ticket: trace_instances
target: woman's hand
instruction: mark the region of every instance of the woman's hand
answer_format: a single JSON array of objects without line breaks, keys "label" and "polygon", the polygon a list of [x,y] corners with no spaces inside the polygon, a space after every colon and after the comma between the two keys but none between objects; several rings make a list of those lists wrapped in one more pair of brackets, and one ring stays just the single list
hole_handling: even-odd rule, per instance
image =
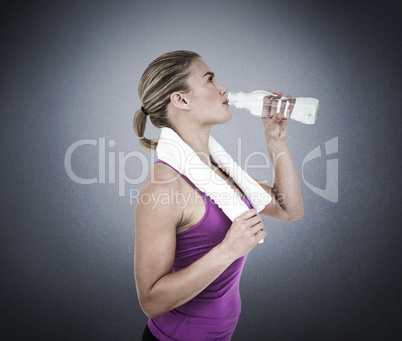
[{"label": "woman's hand", "polygon": [[[264,100],[262,116],[261,120],[262,120],[264,130],[264,134],[266,138],[268,143],[276,142],[281,139],[285,139],[286,135],[287,127],[287,120],[285,117],[285,112],[286,102],[284,99],[281,104],[280,110],[281,111],[277,112],[277,107],[279,100],[282,96],[282,92],[277,93],[274,91],[269,91],[275,96],[269,97],[265,97]],[[287,117],[291,114],[294,106],[294,101],[291,101],[288,108]],[[286,98],[291,98],[290,94]]]},{"label": "woman's hand", "polygon": [[255,209],[250,209],[234,219],[234,220],[224,239],[221,244],[221,246],[225,247],[226,252],[235,260],[243,256],[252,250],[260,240],[266,237],[267,233],[263,230],[264,226],[260,217]]}]

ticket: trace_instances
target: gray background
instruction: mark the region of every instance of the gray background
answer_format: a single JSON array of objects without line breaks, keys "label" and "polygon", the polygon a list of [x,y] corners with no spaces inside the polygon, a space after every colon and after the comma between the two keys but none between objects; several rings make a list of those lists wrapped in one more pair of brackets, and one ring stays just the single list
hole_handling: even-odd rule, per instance
[{"label": "gray background", "polygon": [[[401,83],[401,11],[397,1],[164,1],[84,1],[11,2],[2,8],[1,80],[1,283],[2,339],[53,340],[138,340],[147,321],[138,304],[133,276],[134,233],[133,214],[136,206],[129,201],[128,189],[139,189],[141,184],[127,184],[125,196],[118,196],[118,184],[107,182],[84,185],[73,182],[64,169],[64,156],[69,146],[77,140],[106,138],[106,152],[117,158],[120,153],[138,152],[126,164],[126,175],[136,179],[149,164],[152,156],[141,149],[132,129],[132,117],[140,105],[137,92],[139,78],[149,62],[164,52],[188,48],[200,53],[217,75],[217,80],[232,90],[252,91],[257,89],[278,90],[295,95],[320,98],[321,108],[317,124],[311,127],[290,121],[287,139],[301,183],[306,216],[293,224],[264,219],[269,237],[249,255],[241,283],[243,309],[233,340],[389,340],[401,338],[401,214],[399,133],[401,129],[400,101]],[[237,159],[239,137],[241,141],[242,162],[253,151],[266,152],[260,121],[239,110],[233,110],[233,121],[213,129],[213,134]],[[335,158],[339,161],[338,202],[330,202],[311,191],[302,179],[302,161],[310,151],[320,145],[323,155],[325,142],[338,136],[338,154],[313,160],[303,168],[306,181],[321,189],[326,187],[326,160]],[[98,177],[98,147],[89,145],[78,148],[71,159],[74,171],[83,178]],[[253,169],[251,175],[272,181],[271,170]],[[147,126],[146,137],[158,137],[157,129]],[[110,139],[115,141],[115,147],[107,146]],[[256,157],[253,162],[259,165],[263,160]],[[140,153],[147,162],[142,166]]]}]

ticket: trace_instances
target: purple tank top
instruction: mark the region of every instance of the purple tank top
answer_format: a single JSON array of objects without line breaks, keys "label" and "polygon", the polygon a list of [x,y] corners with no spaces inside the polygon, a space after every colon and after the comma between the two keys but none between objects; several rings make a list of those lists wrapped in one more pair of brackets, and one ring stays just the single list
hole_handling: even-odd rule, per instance
[{"label": "purple tank top", "polygon": [[[155,318],[148,320],[148,326],[153,335],[161,341],[182,340],[230,340],[236,326],[241,310],[241,300],[239,290],[240,277],[247,257],[246,255],[233,262],[226,270],[198,295],[186,303]],[[176,251],[173,272],[185,268],[206,254],[223,240],[232,222],[214,202],[205,194],[200,191],[185,175],[180,174],[203,198],[206,208],[204,216],[197,224],[176,236]],[[242,199],[250,209],[252,207],[245,195]],[[158,160],[154,163],[160,162],[172,167],[162,160]]]}]

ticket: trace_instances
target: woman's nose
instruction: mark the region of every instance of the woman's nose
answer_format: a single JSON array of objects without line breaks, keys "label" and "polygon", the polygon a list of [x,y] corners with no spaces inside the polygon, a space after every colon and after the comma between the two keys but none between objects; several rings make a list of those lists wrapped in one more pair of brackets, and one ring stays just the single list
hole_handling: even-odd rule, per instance
[{"label": "woman's nose", "polygon": [[227,88],[224,86],[220,84],[219,83],[219,87],[218,89],[220,94],[223,95],[227,92]]}]

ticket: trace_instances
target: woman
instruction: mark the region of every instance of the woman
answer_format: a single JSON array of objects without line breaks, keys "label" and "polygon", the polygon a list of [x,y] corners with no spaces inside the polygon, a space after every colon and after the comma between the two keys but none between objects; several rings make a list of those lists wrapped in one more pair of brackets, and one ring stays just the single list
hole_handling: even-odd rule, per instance
[{"label": "woman", "polygon": [[[157,141],[143,137],[147,118],[158,128],[170,127],[221,180],[225,180],[248,208],[232,222],[214,202],[183,175],[166,162],[158,160],[154,165],[140,193],[135,213],[135,277],[140,306],[149,318],[142,340],[230,340],[236,326],[240,313],[239,280],[247,255],[266,234],[260,215],[284,221],[293,221],[303,217],[303,206],[298,178],[286,144],[287,119],[282,119],[283,112],[262,120],[267,146],[275,171],[274,189],[260,182],[264,190],[270,194],[272,201],[257,214],[239,186],[224,172],[217,165],[211,157],[208,145],[211,129],[214,125],[226,123],[232,118],[225,96],[227,89],[216,81],[213,72],[197,53],[186,51],[175,51],[163,55],[152,62],[144,72],[139,85],[139,96],[143,106],[136,113],[134,119],[134,129],[143,147],[148,150],[157,148]],[[165,198],[165,200],[150,200],[150,198]]]}]

